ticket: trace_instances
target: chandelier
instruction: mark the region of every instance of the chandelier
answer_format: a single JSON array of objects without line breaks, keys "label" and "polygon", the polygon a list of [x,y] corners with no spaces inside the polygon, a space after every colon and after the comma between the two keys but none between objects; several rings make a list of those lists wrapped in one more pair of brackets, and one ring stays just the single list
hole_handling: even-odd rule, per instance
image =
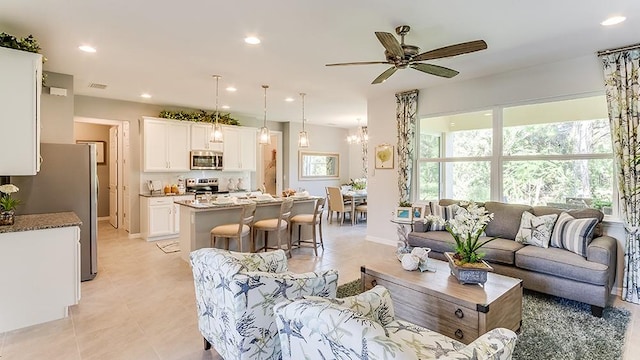
[{"label": "chandelier", "polygon": [[367,126],[360,126],[360,119],[356,119],[358,120],[358,128],[356,134],[348,136],[347,140],[349,144],[356,144],[367,143],[368,141],[368,133]]}]

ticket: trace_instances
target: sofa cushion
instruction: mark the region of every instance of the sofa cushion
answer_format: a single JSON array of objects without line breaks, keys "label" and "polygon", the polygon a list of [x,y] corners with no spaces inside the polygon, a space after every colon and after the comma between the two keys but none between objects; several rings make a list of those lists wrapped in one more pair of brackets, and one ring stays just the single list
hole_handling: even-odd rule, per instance
[{"label": "sofa cushion", "polygon": [[587,247],[593,238],[594,229],[598,221],[596,218],[592,218],[576,219],[565,212],[560,214],[553,231],[551,243],[553,247],[562,247],[586,258],[587,251]]},{"label": "sofa cushion", "polygon": [[490,237],[495,237],[509,239],[515,239],[516,235],[518,231],[521,218],[523,212],[526,211],[532,212],[532,207],[528,205],[508,204],[497,202],[486,202],[484,205],[487,211],[494,214],[494,218],[487,226],[485,230],[486,235]]},{"label": "sofa cushion", "polygon": [[541,216],[536,216],[526,210],[522,215],[520,225],[520,227],[516,236],[515,241],[523,244],[527,244],[545,248],[547,248],[551,237],[555,222],[556,222],[558,215],[554,214],[543,215]]},{"label": "sofa cushion", "polygon": [[608,267],[605,265],[588,261],[583,257],[567,250],[550,247],[545,249],[533,246],[526,246],[515,253],[515,265],[519,268],[586,283],[602,286],[606,285],[608,280]]},{"label": "sofa cushion", "polygon": [[[428,247],[434,252],[442,253],[447,252],[452,252],[455,246],[455,242],[452,235],[445,231],[430,231],[425,233],[415,232],[410,233],[409,238],[409,245],[416,247]],[[483,246],[479,252],[485,254],[483,259],[487,261],[511,265],[515,264],[515,252],[525,246],[512,240],[498,238]],[[486,241],[489,237],[480,237],[478,241]]]},{"label": "sofa cushion", "polygon": [[545,215],[550,214],[558,214],[565,212],[577,219],[586,218],[594,218],[598,219],[598,224],[594,232],[594,236],[597,237],[603,236],[602,224],[601,223],[605,215],[600,211],[596,209],[588,208],[582,209],[564,210],[552,207],[546,206],[533,206],[533,214],[537,216]]}]

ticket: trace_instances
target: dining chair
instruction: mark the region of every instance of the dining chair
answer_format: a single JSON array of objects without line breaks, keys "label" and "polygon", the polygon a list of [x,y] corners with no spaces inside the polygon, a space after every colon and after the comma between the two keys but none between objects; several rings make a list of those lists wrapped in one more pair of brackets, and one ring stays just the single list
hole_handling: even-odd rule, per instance
[{"label": "dining chair", "polygon": [[367,215],[367,203],[365,202],[360,204],[359,204],[355,207],[355,211],[357,216],[356,220],[356,222],[358,218],[363,217],[366,221]]},{"label": "dining chair", "polygon": [[[344,221],[346,214],[347,213],[351,214],[353,204],[345,204],[343,195],[338,187],[328,187],[327,189],[329,193],[330,211],[332,212],[336,212],[337,216],[340,220],[340,225],[342,225]],[[332,223],[333,217],[332,215],[330,218],[330,223]]]},{"label": "dining chair", "polygon": [[[291,239],[294,227],[298,225],[298,232],[297,247],[313,247],[315,256],[318,255],[317,249],[319,245],[324,250],[322,230],[322,214],[326,200],[323,198],[317,198],[313,214],[298,214],[290,218],[289,232],[290,230],[289,238]],[[302,225],[306,226],[310,226],[312,231],[312,239],[308,240],[301,240]],[[319,232],[319,242],[315,234]]]},{"label": "dining chair", "polygon": [[243,252],[242,240],[246,235],[250,235],[249,244],[253,243],[252,233],[251,229],[256,210],[256,203],[254,202],[248,204],[244,204],[240,213],[239,223],[219,225],[215,227],[210,231],[211,243],[211,247],[216,248],[215,243],[217,238],[221,238],[225,239],[225,245],[224,249],[229,250],[230,239],[237,239],[238,243],[238,251]]},{"label": "dining chair", "polygon": [[[253,239],[251,248],[253,252],[255,245],[255,241],[257,238],[258,232],[264,232],[264,245],[258,249],[255,249],[256,252],[262,250],[266,251],[269,249],[282,249],[283,237],[288,235],[287,228],[289,219],[291,215],[291,210],[293,206],[293,198],[285,198],[282,202],[279,215],[277,218],[273,218],[256,221],[253,225]],[[269,232],[275,232],[277,237],[277,247],[269,246],[268,238]],[[288,257],[291,257],[291,239],[287,236],[286,243],[287,247],[286,252]]]}]

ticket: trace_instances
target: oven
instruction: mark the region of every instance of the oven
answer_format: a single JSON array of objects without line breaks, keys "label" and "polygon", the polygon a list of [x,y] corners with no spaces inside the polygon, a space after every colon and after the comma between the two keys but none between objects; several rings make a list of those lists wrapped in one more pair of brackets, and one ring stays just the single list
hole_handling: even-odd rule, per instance
[{"label": "oven", "polygon": [[222,169],[223,165],[223,156],[222,152],[202,150],[196,151],[190,151],[190,169],[195,170]]}]

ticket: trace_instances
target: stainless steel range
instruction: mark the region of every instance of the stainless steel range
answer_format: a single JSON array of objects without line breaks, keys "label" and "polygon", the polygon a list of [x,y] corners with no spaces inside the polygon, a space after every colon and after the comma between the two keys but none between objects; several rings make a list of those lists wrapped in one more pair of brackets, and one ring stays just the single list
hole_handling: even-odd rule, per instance
[{"label": "stainless steel range", "polygon": [[228,193],[228,191],[219,191],[219,183],[218,178],[190,178],[186,180],[186,192],[190,193],[201,194],[211,194]]}]

